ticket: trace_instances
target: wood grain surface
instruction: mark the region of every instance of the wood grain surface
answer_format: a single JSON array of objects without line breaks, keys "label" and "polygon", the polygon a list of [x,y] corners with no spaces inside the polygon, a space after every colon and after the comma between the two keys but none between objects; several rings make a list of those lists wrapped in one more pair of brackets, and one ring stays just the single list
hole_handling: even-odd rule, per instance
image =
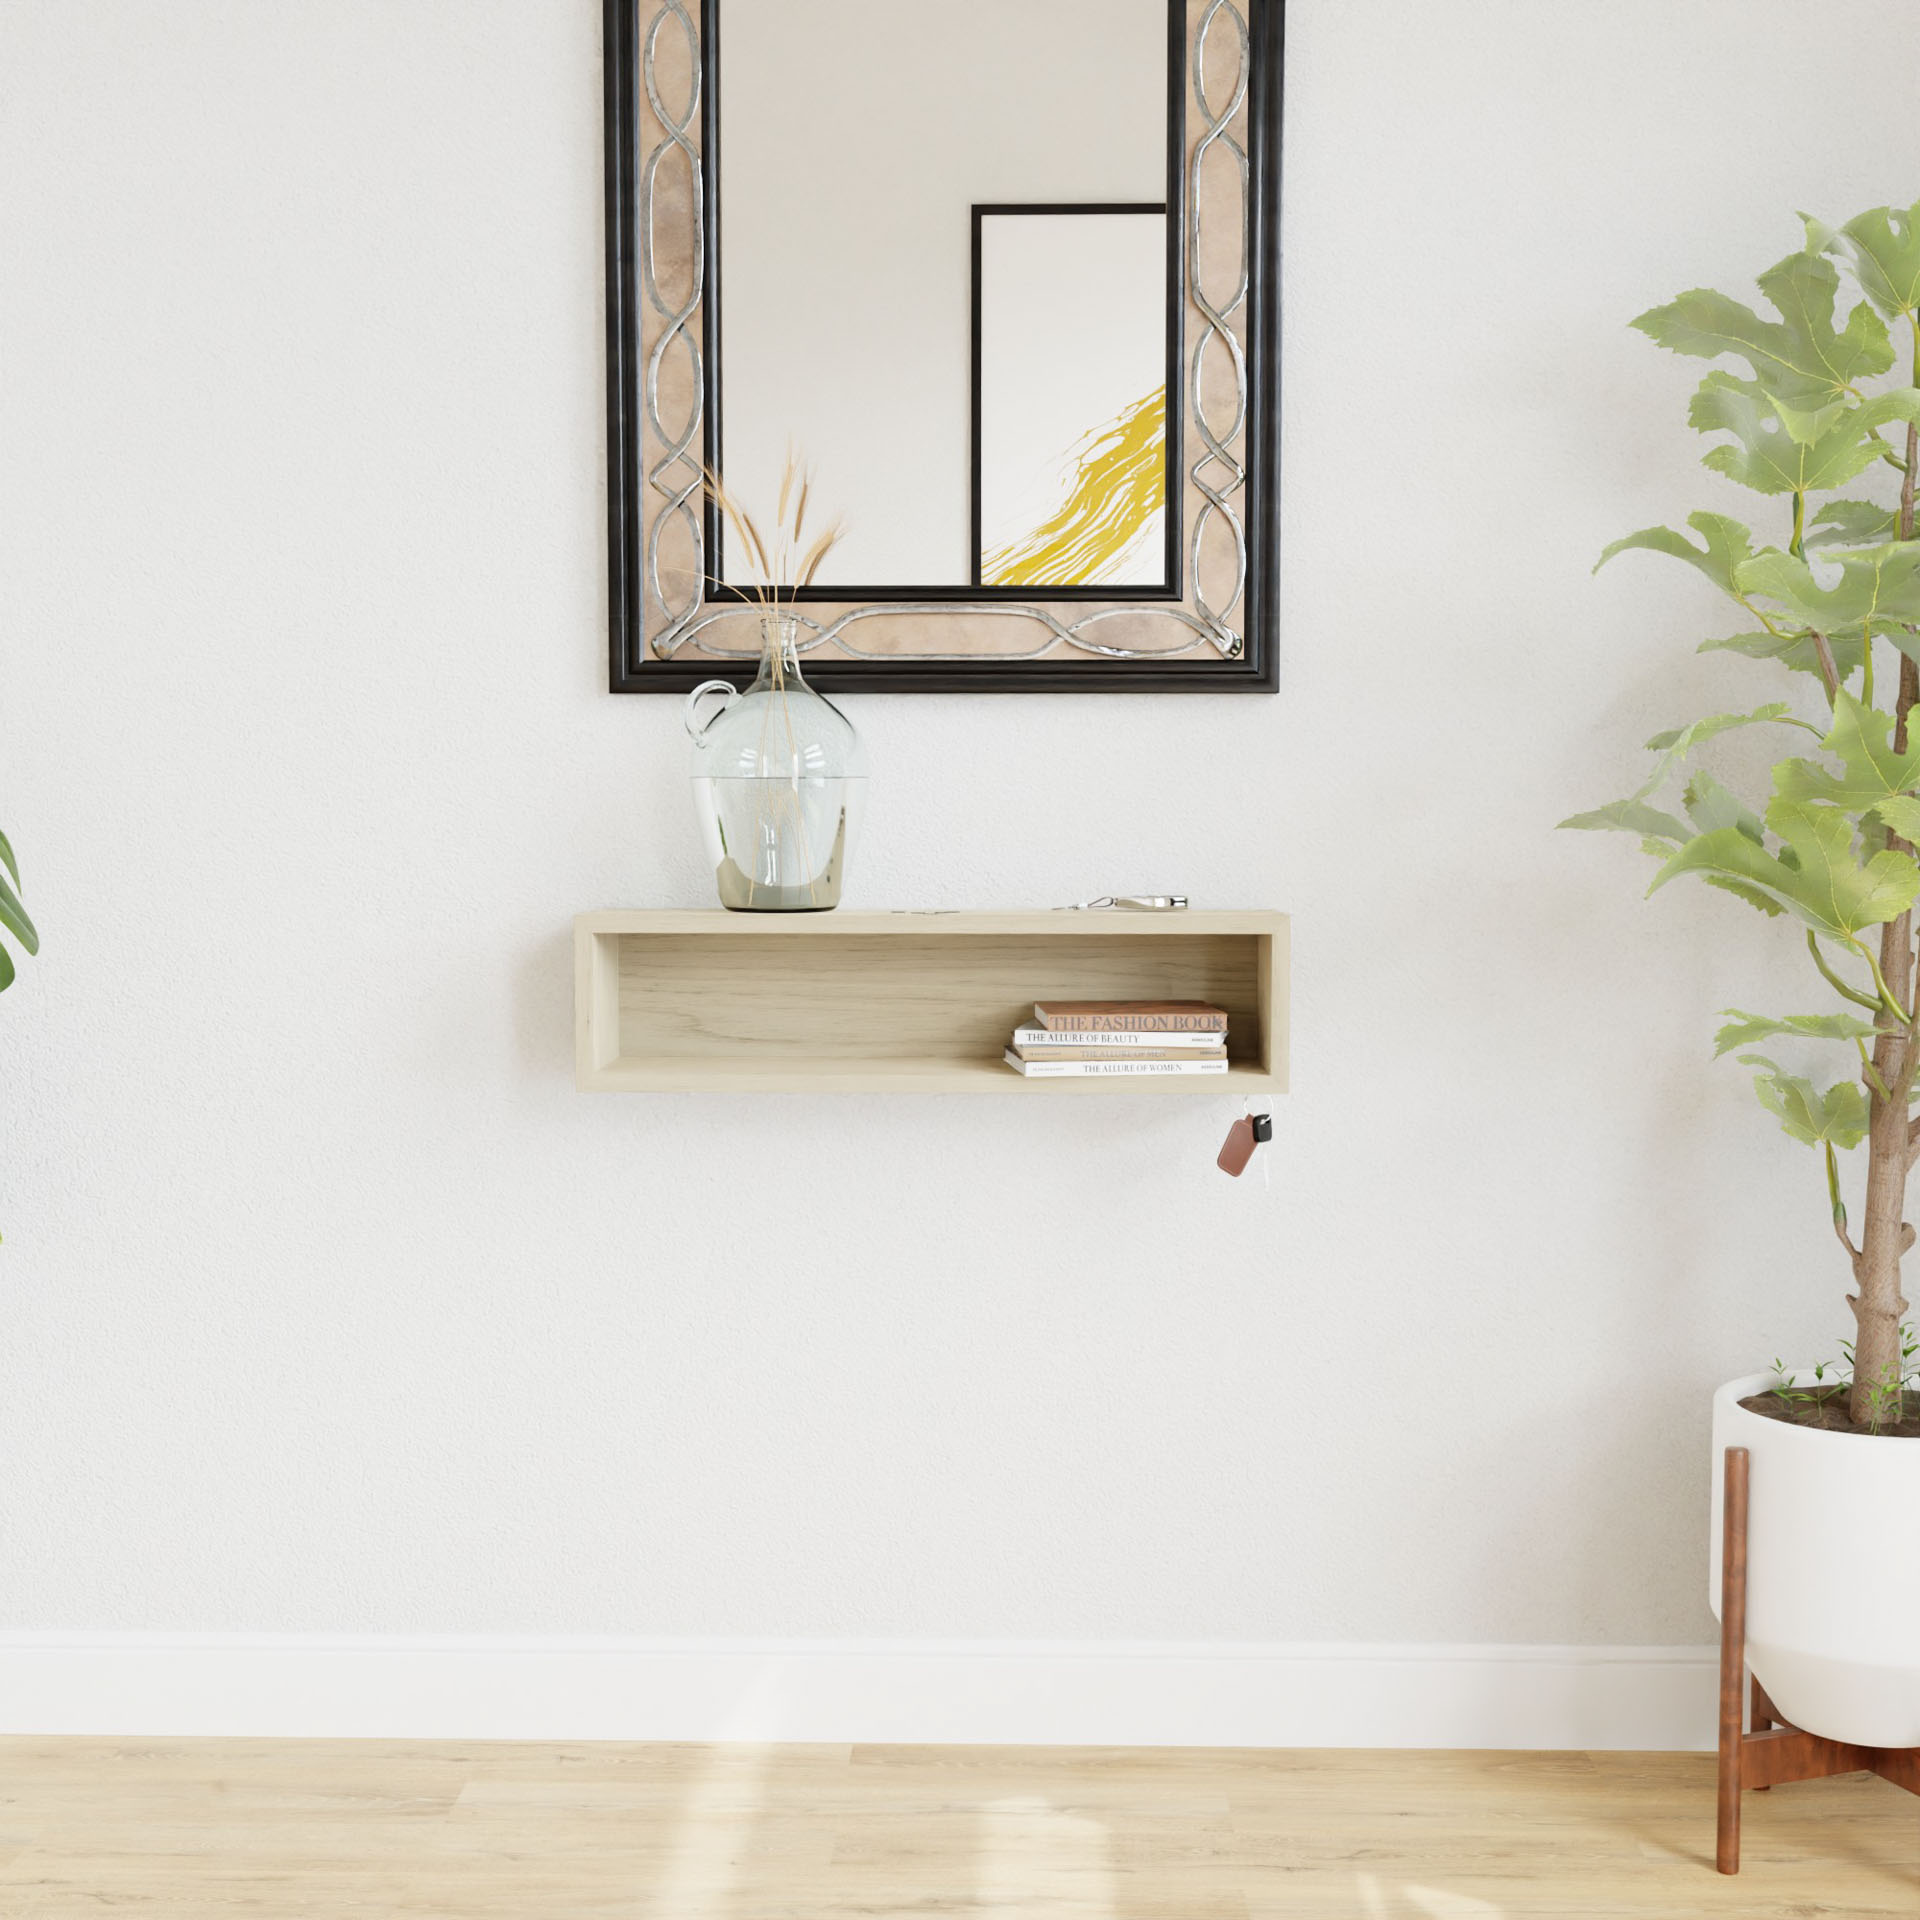
[{"label": "wood grain surface", "polygon": [[[739,914],[714,912],[596,912],[576,920],[576,1082],[585,1090],[999,1091],[1049,1098],[1064,1092],[1285,1091],[1288,921],[1282,914],[1255,911],[1085,915],[1054,912]],[[1230,1073],[1220,1077],[1119,1076],[1047,1081],[1022,1079],[1001,1062],[1012,1029],[1047,999],[1198,999],[1227,1009]]]},{"label": "wood grain surface", "polygon": [[1615,1920],[1787,1919],[1920,1913],[1920,1825],[1907,1795],[1868,1775],[1777,1788],[1747,1805],[1744,1872],[1735,1880],[1713,1872],[1715,1769],[1712,1755],[578,1745],[14,1739],[0,1741],[0,1912],[10,1920],[96,1920],[104,1914],[175,1920],[1004,1920]]}]

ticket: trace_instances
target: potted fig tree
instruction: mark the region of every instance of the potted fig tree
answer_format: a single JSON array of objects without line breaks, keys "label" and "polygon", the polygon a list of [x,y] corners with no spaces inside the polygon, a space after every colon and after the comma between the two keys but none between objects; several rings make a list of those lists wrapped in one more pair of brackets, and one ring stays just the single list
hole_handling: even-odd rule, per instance
[{"label": "potted fig tree", "polygon": [[[1920,1396],[1912,1392],[1901,1261],[1916,1238],[1903,1213],[1910,1169],[1920,1151],[1920,989],[1914,908],[1920,885],[1920,541],[1915,540],[1920,448],[1920,209],[1873,209],[1835,229],[1807,220],[1804,245],[1757,278],[1770,315],[1716,291],[1691,290],[1632,323],[1664,349],[1714,362],[1690,402],[1689,424],[1714,438],[1704,464],[1761,497],[1765,532],[1721,512],[1691,513],[1688,534],[1655,526],[1612,543],[1599,561],[1642,548],[1678,559],[1708,577],[1737,610],[1737,630],[1702,645],[1751,659],[1769,697],[1749,710],[1712,714],[1654,737],[1649,775],[1631,795],[1562,824],[1631,832],[1658,863],[1650,893],[1683,876],[1702,880],[1804,951],[1806,999],[1779,1012],[1726,1011],[1715,1049],[1750,1067],[1760,1103],[1818,1158],[1808,1197],[1829,1210],[1851,1315],[1840,1368],[1755,1374],[1722,1386],[1714,1400],[1715,1604],[1719,1607],[1719,1464],[1727,1448],[1747,1448],[1751,1479],[1746,1652],[1777,1715],[1813,1735],[1879,1749],[1920,1748]],[[1706,766],[1714,740],[1755,727],[1781,740],[1768,795],[1742,796]],[[1850,1208],[1840,1158],[1865,1144],[1863,1197]]]}]

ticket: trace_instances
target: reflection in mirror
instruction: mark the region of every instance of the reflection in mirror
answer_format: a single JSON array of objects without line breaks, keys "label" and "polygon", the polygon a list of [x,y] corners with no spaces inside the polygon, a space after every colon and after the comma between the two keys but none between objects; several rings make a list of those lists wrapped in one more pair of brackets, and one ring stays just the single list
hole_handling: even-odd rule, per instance
[{"label": "reflection in mirror", "polygon": [[1168,342],[1166,213],[1155,204],[1052,204],[975,207],[973,275],[973,582],[1025,588],[1086,585],[1167,586],[1172,566],[1166,541]]},{"label": "reflection in mirror", "polygon": [[[812,464],[817,499],[848,526],[813,597],[1010,597],[1123,591],[1130,599],[1177,594],[1179,529],[1166,510],[1178,410],[1178,190],[1177,51],[1186,9],[1145,0],[710,0],[717,27],[709,140],[717,158],[708,366],[719,469],[730,493],[770,500],[790,445]],[[751,579],[743,558],[710,526],[717,578],[736,587]]]}]

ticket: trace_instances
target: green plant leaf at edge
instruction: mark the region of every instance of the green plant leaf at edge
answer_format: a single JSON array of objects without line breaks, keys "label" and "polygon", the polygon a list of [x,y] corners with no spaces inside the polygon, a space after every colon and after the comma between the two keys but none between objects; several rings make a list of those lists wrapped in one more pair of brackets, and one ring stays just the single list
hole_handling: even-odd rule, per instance
[{"label": "green plant leaf at edge", "polygon": [[1558,829],[1585,830],[1615,830],[1632,832],[1647,838],[1680,844],[1690,836],[1686,824],[1674,816],[1649,806],[1637,797],[1620,800],[1567,818],[1557,823]]},{"label": "green plant leaf at edge", "polygon": [[1730,881],[1767,896],[1819,934],[1846,942],[1862,928],[1894,919],[1920,896],[1920,867],[1907,855],[1884,849],[1862,865],[1852,857],[1853,825],[1845,813],[1776,798],[1767,809],[1766,825],[1785,842],[1790,860],[1759,847],[1736,829],[1726,827],[1690,840],[1667,862],[1648,889],[1649,896],[1685,872]]},{"label": "green plant leaf at edge", "polygon": [[1804,215],[1809,249],[1842,261],[1850,268],[1866,298],[1886,321],[1909,316],[1920,310],[1920,201],[1908,209],[1880,207],[1869,210],[1834,230]]},{"label": "green plant leaf at edge", "polygon": [[1853,307],[1842,330],[1835,331],[1832,318],[1840,281],[1832,263],[1819,253],[1805,251],[1785,257],[1760,276],[1757,283],[1782,318],[1767,322],[1742,303],[1712,289],[1695,289],[1637,317],[1631,324],[1668,350],[1709,359],[1730,355],[1746,360],[1755,379],[1772,394],[1804,409],[1822,406],[1850,391],[1860,378],[1886,372],[1893,362],[1893,349],[1883,321],[1865,301]]},{"label": "green plant leaf at edge", "polygon": [[1596,572],[1622,551],[1641,549],[1664,553],[1692,565],[1728,594],[1737,597],[1734,577],[1737,567],[1753,556],[1751,531],[1743,523],[1724,515],[1696,511],[1688,517],[1687,524],[1703,536],[1704,547],[1697,547],[1682,535],[1664,526],[1649,527],[1614,541],[1603,550],[1592,571]]},{"label": "green plant leaf at edge", "polygon": [[1704,769],[1697,769],[1683,791],[1683,804],[1696,834],[1728,827],[1736,828],[1757,845],[1765,845],[1761,819],[1736,796]]},{"label": "green plant leaf at edge", "polygon": [[1837,499],[1825,503],[1812,517],[1803,536],[1802,549],[1819,552],[1831,549],[1882,545],[1894,538],[1898,517],[1892,508],[1883,508],[1870,501]]},{"label": "green plant leaf at edge", "polygon": [[1776,793],[1789,801],[1830,804],[1855,812],[1878,812],[1920,785],[1920,740],[1903,752],[1895,752],[1891,742],[1894,717],[1876,708],[1867,707],[1844,687],[1836,693],[1832,723],[1821,747],[1842,761],[1841,774],[1802,757],[1783,760],[1774,769]]},{"label": "green plant leaf at edge", "polygon": [[[1824,671],[1809,629],[1800,628],[1790,632],[1748,632],[1700,642],[1698,652],[1729,650],[1751,659],[1774,660],[1788,670],[1809,675],[1824,682]],[[1837,673],[1843,681],[1859,671],[1864,651],[1862,634],[1839,632],[1826,635]]]},{"label": "green plant leaf at edge", "polygon": [[1774,602],[1793,624],[1830,634],[1837,628],[1861,631],[1870,623],[1906,647],[1920,644],[1913,636],[1894,633],[1887,623],[1920,620],[1920,542],[1895,542],[1865,548],[1834,551],[1823,562],[1840,576],[1831,587],[1821,587],[1807,562],[1779,549],[1765,548],[1735,568],[1736,585],[1743,594]]},{"label": "green plant leaf at edge", "polygon": [[1724,733],[1759,724],[1779,724],[1797,727],[1820,736],[1822,729],[1793,715],[1787,702],[1769,702],[1746,714],[1728,713],[1706,716],[1683,727],[1664,731],[1646,741],[1647,750],[1661,755],[1652,774],[1630,798],[1643,801],[1666,781],[1673,768],[1697,748]]},{"label": "green plant leaf at edge", "polygon": [[1874,811],[1896,835],[1913,846],[1920,846],[1920,799],[1910,795],[1893,796],[1877,804]]},{"label": "green plant leaf at edge", "polygon": [[1754,491],[1772,495],[1826,491],[1847,484],[1888,451],[1874,430],[1892,421],[1920,419],[1920,390],[1902,388],[1855,407],[1831,406],[1809,413],[1781,404],[1757,382],[1742,381],[1726,372],[1713,372],[1703,380],[1689,408],[1689,421],[1699,432],[1731,432],[1735,443],[1716,445],[1703,458],[1706,465]]},{"label": "green plant leaf at edge", "polygon": [[1819,1093],[1806,1078],[1789,1074],[1764,1055],[1741,1054],[1740,1063],[1757,1069],[1753,1084],[1762,1104],[1775,1114],[1788,1134],[1810,1145],[1828,1144],[1845,1149],[1856,1147],[1868,1131],[1869,1120],[1865,1098],[1858,1083],[1847,1079]]},{"label": "green plant leaf at edge", "polygon": [[1715,1037],[1715,1058],[1775,1036],[1842,1041],[1872,1039],[1879,1031],[1874,1025],[1844,1013],[1774,1017],[1749,1014],[1735,1007],[1721,1010],[1730,1023],[1719,1029]]},{"label": "green plant leaf at edge", "polygon": [[10,930],[28,954],[37,954],[39,950],[39,937],[33,923],[5,878],[0,876],[0,925]]}]

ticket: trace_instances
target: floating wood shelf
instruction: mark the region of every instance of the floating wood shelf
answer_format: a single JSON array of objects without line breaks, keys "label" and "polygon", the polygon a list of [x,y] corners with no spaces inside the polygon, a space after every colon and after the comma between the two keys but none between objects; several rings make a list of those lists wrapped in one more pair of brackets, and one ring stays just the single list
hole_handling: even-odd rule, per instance
[{"label": "floating wood shelf", "polygon": [[[774,913],[616,910],[576,918],[576,1078],[582,1091],[972,1091],[1051,1096],[1065,1092],[1202,1093],[1283,1092],[1287,1083],[1288,917],[1270,911]],[[1228,1010],[1227,1074],[1027,1079],[1001,1059],[1012,1029],[1047,999],[1201,999]]]}]

